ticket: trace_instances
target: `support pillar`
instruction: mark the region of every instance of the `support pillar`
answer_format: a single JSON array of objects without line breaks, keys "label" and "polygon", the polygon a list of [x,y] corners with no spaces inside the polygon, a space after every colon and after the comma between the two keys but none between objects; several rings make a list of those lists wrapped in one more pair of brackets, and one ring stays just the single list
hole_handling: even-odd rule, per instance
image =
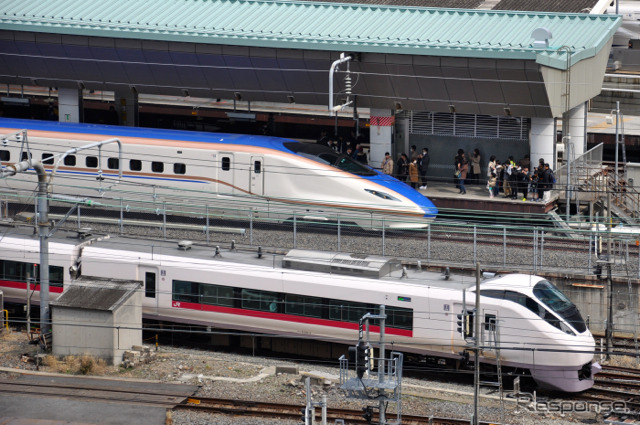
[{"label": "support pillar", "polygon": [[60,122],[72,122],[77,123],[82,121],[82,89],[74,88],[61,88],[58,89],[58,118]]},{"label": "support pillar", "polygon": [[119,125],[136,127],[139,126],[139,121],[138,116],[139,112],[138,101],[138,91],[133,87],[128,89],[118,90],[114,92],[115,108],[118,114],[119,121]]},{"label": "support pillar", "polygon": [[545,162],[550,164],[553,169],[556,163],[555,153],[555,127],[553,118],[531,118],[530,143],[530,151],[531,167],[537,167],[539,158],[544,158]]},{"label": "support pillar", "polygon": [[384,158],[385,152],[390,152],[393,156],[392,135],[395,119],[390,109],[372,109],[370,111],[370,158],[369,162],[372,167],[379,168]]},{"label": "support pillar", "polygon": [[585,152],[584,148],[586,145],[585,137],[586,119],[586,108],[585,103],[583,103],[569,110],[568,113],[564,114],[569,120],[569,133],[571,137],[571,161],[579,157]]}]

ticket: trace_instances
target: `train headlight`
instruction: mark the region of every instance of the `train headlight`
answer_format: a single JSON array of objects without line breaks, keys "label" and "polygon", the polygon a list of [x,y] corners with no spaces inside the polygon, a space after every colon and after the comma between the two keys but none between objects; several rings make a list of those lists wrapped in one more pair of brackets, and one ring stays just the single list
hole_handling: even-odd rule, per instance
[{"label": "train headlight", "polygon": [[401,201],[397,198],[391,195],[384,192],[379,191],[370,189],[365,189],[365,191],[376,196],[385,200],[388,200],[400,202]]}]

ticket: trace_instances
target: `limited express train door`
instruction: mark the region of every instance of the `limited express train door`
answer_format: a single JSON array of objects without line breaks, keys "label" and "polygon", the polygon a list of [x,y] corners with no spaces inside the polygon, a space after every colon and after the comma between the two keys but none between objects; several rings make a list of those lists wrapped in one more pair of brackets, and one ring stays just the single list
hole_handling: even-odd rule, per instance
[{"label": "limited express train door", "polygon": [[158,269],[154,267],[140,266],[138,269],[138,279],[143,282],[143,314],[158,315],[160,290],[159,292],[159,274]]},{"label": "limited express train door", "polygon": [[264,191],[264,179],[263,166],[264,158],[261,156],[252,156],[250,164],[250,193],[257,195],[263,195]]}]

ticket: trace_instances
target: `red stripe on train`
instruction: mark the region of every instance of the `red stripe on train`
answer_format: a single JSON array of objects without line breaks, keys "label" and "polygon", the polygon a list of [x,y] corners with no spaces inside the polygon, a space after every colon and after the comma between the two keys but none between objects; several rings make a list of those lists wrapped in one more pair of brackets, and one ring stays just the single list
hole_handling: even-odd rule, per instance
[{"label": "red stripe on train", "polygon": [[[193,310],[207,311],[219,313],[239,315],[260,318],[292,322],[346,329],[358,330],[358,324],[338,321],[286,314],[249,310],[227,307],[176,301],[172,301],[172,307],[177,308]],[[387,334],[409,337],[412,337],[413,332],[409,330],[386,327],[385,332]],[[379,326],[371,326],[371,332],[379,332]]]},{"label": "red stripe on train", "polygon": [[[26,282],[22,282],[10,281],[0,280],[0,287],[4,287],[16,289],[21,289],[26,291],[26,286],[27,286]],[[52,286],[50,285],[49,289],[50,293],[62,293],[64,288],[57,286]],[[39,284],[35,284],[31,283],[29,290],[39,292]]]}]

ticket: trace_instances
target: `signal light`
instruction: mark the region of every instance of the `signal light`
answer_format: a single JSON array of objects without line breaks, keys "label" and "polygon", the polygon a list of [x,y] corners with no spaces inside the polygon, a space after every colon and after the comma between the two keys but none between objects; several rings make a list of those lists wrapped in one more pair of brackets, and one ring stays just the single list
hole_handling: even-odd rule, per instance
[{"label": "signal light", "polygon": [[358,345],[356,347],[356,372],[359,379],[363,378],[365,372],[368,368],[367,363],[368,358],[367,354],[367,350],[366,346],[363,341],[359,341]]},{"label": "signal light", "polygon": [[311,425],[312,423],[311,409],[309,409],[306,407],[302,408],[301,409],[302,416],[301,419],[302,423],[306,425]]},{"label": "signal light", "polygon": [[367,423],[371,424],[373,419],[373,408],[372,406],[368,406],[363,408],[363,412],[362,416],[365,420]]},{"label": "signal light", "polygon": [[470,311],[463,311],[462,314],[457,314],[457,332],[463,335],[465,339],[473,337],[473,314],[475,311],[475,309]]},{"label": "signal light", "polygon": [[599,280],[603,279],[602,278],[602,270],[603,272],[602,264],[596,264],[594,267],[594,273]]}]

